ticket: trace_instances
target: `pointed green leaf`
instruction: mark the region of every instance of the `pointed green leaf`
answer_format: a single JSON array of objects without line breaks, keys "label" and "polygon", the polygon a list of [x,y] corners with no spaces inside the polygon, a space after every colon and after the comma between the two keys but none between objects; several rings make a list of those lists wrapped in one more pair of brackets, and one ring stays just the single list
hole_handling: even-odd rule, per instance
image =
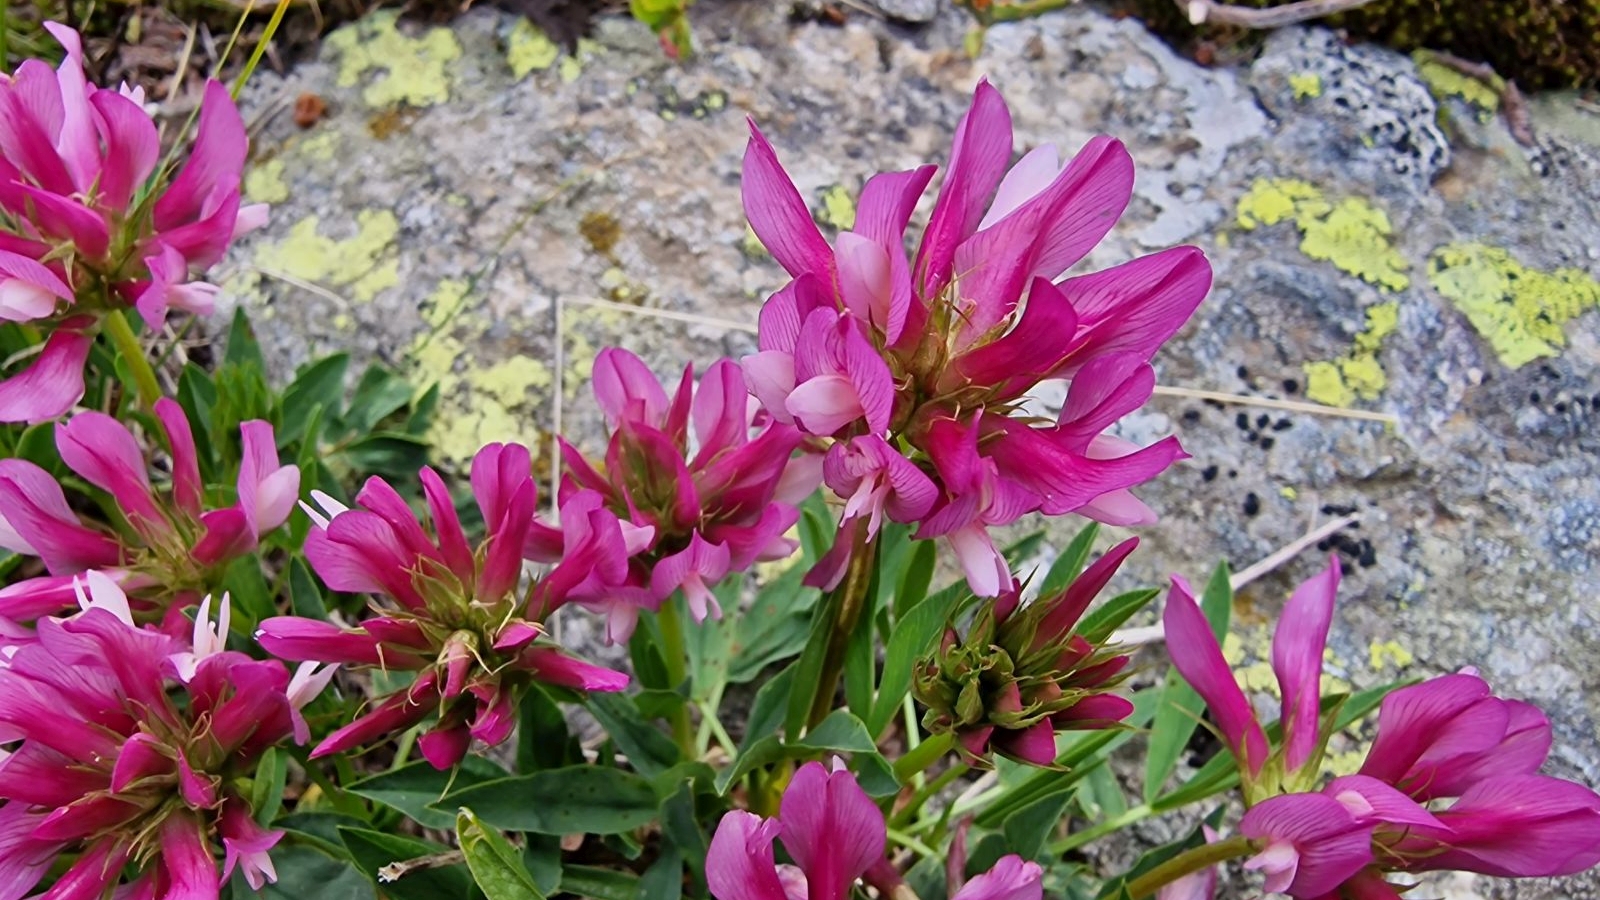
[{"label": "pointed green leaf", "polygon": [[458,842],[474,880],[488,900],[545,900],[545,894],[541,892],[522,862],[520,852],[510,844],[500,832],[488,827],[466,807],[458,811],[456,829]]},{"label": "pointed green leaf", "polygon": [[650,782],[640,775],[597,765],[577,765],[492,781],[455,792],[430,808],[465,806],[472,808],[482,820],[502,829],[555,835],[576,834],[620,834],[648,824],[655,818],[661,803]]},{"label": "pointed green leaf", "polygon": [[[1151,802],[1159,795],[1175,768],[1202,717],[1205,706],[1204,701],[1182,678],[1175,668],[1169,668],[1164,679],[1160,704],[1155,714],[1149,738],[1143,789],[1145,802]],[[1230,582],[1231,575],[1227,562],[1222,562],[1214,571],[1202,595],[1201,607],[1220,646],[1227,632],[1232,608],[1233,594]]]}]

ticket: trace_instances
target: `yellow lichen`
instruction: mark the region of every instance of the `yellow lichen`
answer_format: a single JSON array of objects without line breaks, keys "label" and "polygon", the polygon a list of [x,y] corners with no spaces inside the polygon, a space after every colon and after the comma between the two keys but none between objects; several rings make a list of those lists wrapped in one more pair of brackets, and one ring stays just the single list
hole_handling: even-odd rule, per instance
[{"label": "yellow lichen", "polygon": [[288,185],[283,181],[286,165],[282,158],[276,158],[259,165],[251,166],[245,173],[242,186],[244,195],[251,201],[269,203],[281,203],[289,198]]},{"label": "yellow lichen", "polygon": [[1478,109],[1478,118],[1483,121],[1489,121],[1499,108],[1500,98],[1498,91],[1485,82],[1437,62],[1429,55],[1419,51],[1414,57],[1418,73],[1436,99],[1442,100],[1452,96],[1461,98]]},{"label": "yellow lichen", "polygon": [[1369,659],[1370,667],[1377,672],[1389,667],[1403,669],[1411,665],[1414,661],[1414,655],[1394,640],[1387,641],[1373,641],[1369,648]]},{"label": "yellow lichen", "polygon": [[1300,248],[1308,257],[1331,262],[1337,267],[1385,290],[1398,291],[1409,287],[1408,263],[1392,244],[1392,227],[1386,214],[1363,199],[1347,197],[1321,216],[1303,216],[1298,223],[1303,236]]},{"label": "yellow lichen", "polygon": [[[397,27],[398,10],[379,10],[361,18],[358,23],[335,31],[325,39],[325,44],[340,54],[339,87],[351,87],[366,81],[361,97],[369,106],[380,107],[403,102],[415,106],[427,106],[447,101],[450,93],[449,64],[461,56],[461,47],[452,32],[445,28],[430,28],[420,37],[406,36]],[[368,75],[373,70],[382,70],[382,75]]]},{"label": "yellow lichen", "polygon": [[399,284],[398,259],[394,252],[394,242],[399,230],[398,220],[389,210],[362,210],[356,214],[356,233],[348,239],[331,238],[319,232],[320,220],[315,214],[296,222],[281,242],[261,247],[256,256],[256,264],[263,269],[288,275],[332,288],[347,288],[351,299],[361,302],[371,301],[379,292]]},{"label": "yellow lichen", "polygon": [[1479,244],[1460,244],[1441,247],[1427,261],[1431,286],[1464,313],[1473,326],[1487,340],[1505,366],[1516,369],[1537,358],[1556,356],[1566,344],[1565,325],[1573,319],[1600,305],[1600,283],[1580,268],[1565,268],[1547,272],[1526,267],[1503,249]]},{"label": "yellow lichen", "polygon": [[1356,337],[1351,349],[1335,360],[1310,362],[1304,366],[1307,382],[1306,396],[1314,401],[1335,406],[1349,406],[1357,400],[1376,400],[1386,386],[1386,376],[1377,359],[1383,340],[1398,328],[1398,302],[1391,301],[1367,308],[1365,327]]},{"label": "yellow lichen", "polygon": [[819,218],[826,224],[838,230],[847,230],[853,227],[856,214],[855,199],[849,190],[842,185],[834,185],[826,190],[822,197],[822,208],[819,212]]},{"label": "yellow lichen", "polygon": [[560,47],[541,30],[526,18],[520,18],[510,33],[507,46],[507,60],[515,78],[520,80],[532,72],[549,69],[560,57]]},{"label": "yellow lichen", "polygon": [[1288,82],[1294,93],[1295,100],[1301,101],[1318,97],[1322,95],[1322,81],[1319,74],[1312,72],[1294,74],[1289,76]]}]

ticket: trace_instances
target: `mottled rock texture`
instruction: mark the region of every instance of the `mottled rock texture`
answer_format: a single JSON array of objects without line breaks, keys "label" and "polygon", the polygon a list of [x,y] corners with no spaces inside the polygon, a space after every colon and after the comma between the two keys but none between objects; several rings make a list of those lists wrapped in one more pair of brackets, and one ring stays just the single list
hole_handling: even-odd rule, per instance
[{"label": "mottled rock texture", "polygon": [[[1079,8],[991,29],[976,61],[959,52],[967,20],[948,8],[920,32],[859,18],[841,28],[793,23],[773,4],[706,1],[696,7],[700,56],[687,66],[668,63],[643,27],[609,20],[572,60],[513,19],[477,10],[446,30],[416,31],[376,17],[330,38],[320,58],[282,79],[258,76],[247,97],[259,134],[250,194],[277,204],[272,224],[235,252],[228,293],[257,313],[270,355],[283,374],[318,353],[345,347],[445,384],[438,444],[457,463],[485,440],[518,439],[547,446],[560,393],[563,429],[594,450],[599,435],[585,380],[596,348],[620,342],[672,374],[688,360],[749,352],[758,302],[783,279],[746,233],[737,192],[746,114],[758,118],[827,228],[849,225],[854,195],[871,172],[941,159],[977,78],[987,74],[1011,100],[1020,150],[1050,140],[1072,149],[1098,131],[1123,138],[1139,166],[1135,200],[1122,224],[1085,264],[1096,269],[1178,241],[1203,245],[1217,268],[1214,294],[1157,363],[1164,385],[1345,405],[1395,414],[1398,426],[1162,396],[1123,430],[1140,441],[1175,431],[1195,457],[1141,492],[1166,518],[1147,530],[1133,576],[1154,583],[1175,570],[1201,579],[1219,557],[1242,567],[1341,511],[1358,511],[1361,525],[1331,546],[1348,567],[1329,670],[1356,685],[1477,665],[1503,691],[1544,705],[1557,724],[1556,774],[1600,784],[1600,461],[1600,156],[1557,119],[1575,119],[1570,100],[1540,104],[1538,147],[1518,148],[1499,121],[1392,51],[1348,46],[1324,30],[1275,33],[1248,69],[1207,71],[1179,57],[1138,23]],[[1320,564],[1314,552],[1240,594],[1234,652],[1245,664],[1261,660],[1265,628],[1292,582]],[[1597,897],[1594,879],[1498,885],[1467,879],[1441,886],[1455,897]],[[302,132],[282,110],[304,91],[324,97],[330,114]],[[597,300],[703,320],[650,317],[593,305]]]}]

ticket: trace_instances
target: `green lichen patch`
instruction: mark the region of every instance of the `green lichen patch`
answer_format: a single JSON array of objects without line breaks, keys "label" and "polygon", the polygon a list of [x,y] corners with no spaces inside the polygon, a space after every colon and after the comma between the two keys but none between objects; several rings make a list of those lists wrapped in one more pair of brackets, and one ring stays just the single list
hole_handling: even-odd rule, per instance
[{"label": "green lichen patch", "polygon": [[451,64],[462,55],[460,44],[448,28],[431,28],[419,37],[411,37],[398,30],[398,11],[380,10],[365,16],[357,23],[334,32],[325,39],[326,45],[340,55],[338,86],[347,87],[363,84],[362,99],[371,107],[384,107],[399,103],[420,107],[434,105],[450,99]]},{"label": "green lichen patch", "polygon": [[245,197],[253,202],[280,203],[289,199],[289,190],[284,178],[286,164],[282,158],[275,158],[263,163],[249,167],[245,172],[242,186]]},{"label": "green lichen patch", "polygon": [[558,61],[561,55],[560,47],[530,21],[524,18],[518,20],[508,36],[506,56],[514,77],[519,80],[534,72],[547,70]]},{"label": "green lichen patch", "polygon": [[1393,227],[1385,213],[1365,199],[1352,197],[1332,202],[1318,188],[1302,180],[1283,178],[1258,178],[1237,205],[1236,222],[1244,231],[1292,220],[1303,236],[1299,248],[1308,257],[1333,263],[1336,267],[1390,292],[1409,287],[1408,263],[1393,245]]},{"label": "green lichen patch", "polygon": [[350,300],[369,302],[382,291],[399,285],[398,262],[395,245],[400,223],[389,210],[362,210],[356,214],[354,235],[342,239],[327,236],[320,231],[320,218],[313,215],[296,222],[281,241],[263,246],[257,252],[255,262],[262,269],[336,289],[347,289]]},{"label": "green lichen patch", "polygon": [[1321,76],[1314,72],[1307,72],[1290,75],[1288,81],[1293,92],[1295,100],[1302,101],[1316,98],[1321,96],[1323,88]]},{"label": "green lichen patch", "polygon": [[1584,312],[1600,307],[1600,283],[1582,269],[1564,268],[1549,272],[1528,268],[1501,248],[1469,243],[1442,246],[1430,256],[1427,265],[1429,283],[1466,315],[1473,327],[1487,340],[1503,364],[1514,370],[1537,358],[1556,356],[1566,344],[1565,325]]},{"label": "green lichen patch", "polygon": [[825,190],[822,196],[820,208],[813,213],[818,222],[841,231],[847,230],[853,227],[856,215],[856,203],[855,198],[849,189],[842,185],[833,185]]},{"label": "green lichen patch", "polygon": [[1500,106],[1500,95],[1496,89],[1482,80],[1467,75],[1437,61],[1425,51],[1419,51],[1412,56],[1417,66],[1418,74],[1427,85],[1431,94],[1439,101],[1452,97],[1459,98],[1476,108],[1480,121],[1490,121]]}]

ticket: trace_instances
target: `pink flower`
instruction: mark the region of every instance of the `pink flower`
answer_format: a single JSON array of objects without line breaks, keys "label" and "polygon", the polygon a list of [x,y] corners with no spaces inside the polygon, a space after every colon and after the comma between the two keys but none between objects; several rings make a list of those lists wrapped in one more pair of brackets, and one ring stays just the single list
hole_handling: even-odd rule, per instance
[{"label": "pink flower", "polygon": [[[328,736],[313,751],[314,758],[349,749],[401,732],[437,713],[439,719],[418,744],[427,760],[443,770],[461,761],[475,738],[493,746],[509,738],[516,701],[533,681],[586,690],[620,691],[628,676],[570,658],[542,638],[541,618],[604,563],[597,547],[574,548],[552,572],[526,594],[519,591],[522,557],[532,530],[537,499],[529,451],[517,444],[490,444],[474,457],[470,482],[488,533],[476,549],[469,543],[444,481],[430,468],[419,472],[432,530],[419,521],[399,493],[381,478],[369,478],[351,509],[315,491],[321,511],[306,507],[315,524],[306,541],[306,557],[333,590],[375,594],[390,601],[354,629],[300,617],[274,617],[261,622],[256,638],[269,652],[288,660],[372,666],[420,673],[411,686],[379,701],[369,712]],[[332,677],[304,669],[289,692]]]},{"label": "pink flower", "polygon": [[[815,489],[819,466],[792,458],[803,438],[790,424],[753,418],[743,373],[728,359],[712,363],[697,386],[688,367],[671,397],[641,359],[624,350],[609,347],[597,356],[594,375],[595,396],[612,430],[602,473],[575,448],[563,442],[562,528],[537,526],[528,559],[551,559],[560,543],[566,560],[575,547],[596,539],[609,546],[607,571],[575,588],[569,598],[608,615],[608,639],[619,640],[631,633],[640,609],[656,609],[681,587],[698,621],[717,608],[710,589],[727,574],[745,570],[758,561],[784,558],[797,546],[784,535],[800,516],[794,503]],[[573,502],[581,520],[568,523],[568,504]],[[576,537],[558,537],[574,527]]]},{"label": "pink flower", "polygon": [[1320,719],[1320,671],[1340,573],[1336,557],[1323,572],[1298,586],[1286,605],[1274,636],[1272,662],[1282,696],[1283,746],[1270,754],[1266,734],[1222,654],[1221,648],[1186,581],[1175,575],[1163,620],[1173,664],[1207,704],[1220,735],[1238,760],[1248,797],[1255,800],[1278,792],[1278,785],[1306,787],[1314,776],[1323,740]]},{"label": "pink flower", "polygon": [[56,857],[72,855],[50,896],[101,896],[120,886],[138,896],[216,896],[220,880],[214,854],[220,841],[226,856],[224,876],[239,864],[254,887],[275,877],[267,851],[282,834],[255,827],[248,798],[235,792],[262,752],[293,733],[287,673],[280,664],[225,651],[204,655],[186,684],[175,682],[171,659],[182,645],[164,634],[136,629],[105,608],[92,608],[70,619],[42,619],[34,642],[18,648],[0,674],[0,731],[22,742],[0,766],[0,899],[15,900],[27,894]]},{"label": "pink flower", "polygon": [[1251,808],[1240,824],[1241,833],[1264,843],[1263,849],[1244,864],[1246,869],[1261,869],[1266,875],[1265,888],[1268,892],[1288,893],[1301,898],[1320,897],[1331,892],[1372,862],[1372,825],[1363,825],[1340,801],[1319,793],[1274,796]]},{"label": "pink flower", "polygon": [[[996,90],[983,81],[956,132],[948,171],[914,259],[908,262],[904,237],[912,211],[933,176],[934,166],[877,175],[861,191],[855,230],[842,232],[830,247],[763,134],[753,125],[744,161],[743,200],[752,229],[792,277],[761,309],[758,352],[743,361],[748,388],[774,419],[846,445],[870,439],[871,468],[910,480],[874,457],[888,446],[934,485],[937,501],[872,508],[872,522],[884,511],[897,521],[922,523],[921,537],[948,536],[976,593],[993,597],[1010,579],[986,532],[1027,512],[1083,514],[1120,524],[1147,522],[1152,512],[1127,492],[1184,456],[1171,438],[1142,450],[1106,438],[1105,429],[1147,400],[1155,385],[1148,359],[1182,325],[1209,289],[1210,268],[1197,248],[1176,248],[1097,273],[1057,280],[1106,235],[1130,200],[1132,161],[1117,141],[1097,137],[1063,167],[1053,146],[1038,147],[1011,168],[1011,116]],[[1023,393],[1047,378],[1070,378],[1069,402],[1056,424],[1041,423],[1014,414]],[[827,585],[843,571],[849,548],[836,549],[812,582]],[[951,469],[947,432],[972,436],[976,447]],[[858,497],[861,475],[829,481],[840,497]]]},{"label": "pink flower", "polygon": [[81,523],[57,481],[33,463],[18,459],[0,461],[0,547],[40,557],[52,575],[23,582],[0,591],[0,615],[26,620],[73,605],[63,578],[91,569],[116,570],[118,585],[132,596],[137,615],[158,618],[168,607],[192,605],[215,580],[220,569],[258,546],[261,536],[283,524],[299,490],[299,472],[295,466],[279,466],[271,425],[255,420],[241,425],[245,454],[237,484],[236,505],[204,511],[196,448],[187,419],[176,401],[161,399],[154,407],[170,460],[170,484],[163,490],[150,481],[149,449],[121,422],[99,412],[83,412],[56,426],[56,447],[66,465],[90,484],[111,494],[130,529],[125,534]]},{"label": "pink flower", "polygon": [[1043,900],[1043,869],[1036,863],[1024,860],[1019,856],[1012,854],[1001,858],[990,870],[973,878],[951,895],[950,900]]}]

